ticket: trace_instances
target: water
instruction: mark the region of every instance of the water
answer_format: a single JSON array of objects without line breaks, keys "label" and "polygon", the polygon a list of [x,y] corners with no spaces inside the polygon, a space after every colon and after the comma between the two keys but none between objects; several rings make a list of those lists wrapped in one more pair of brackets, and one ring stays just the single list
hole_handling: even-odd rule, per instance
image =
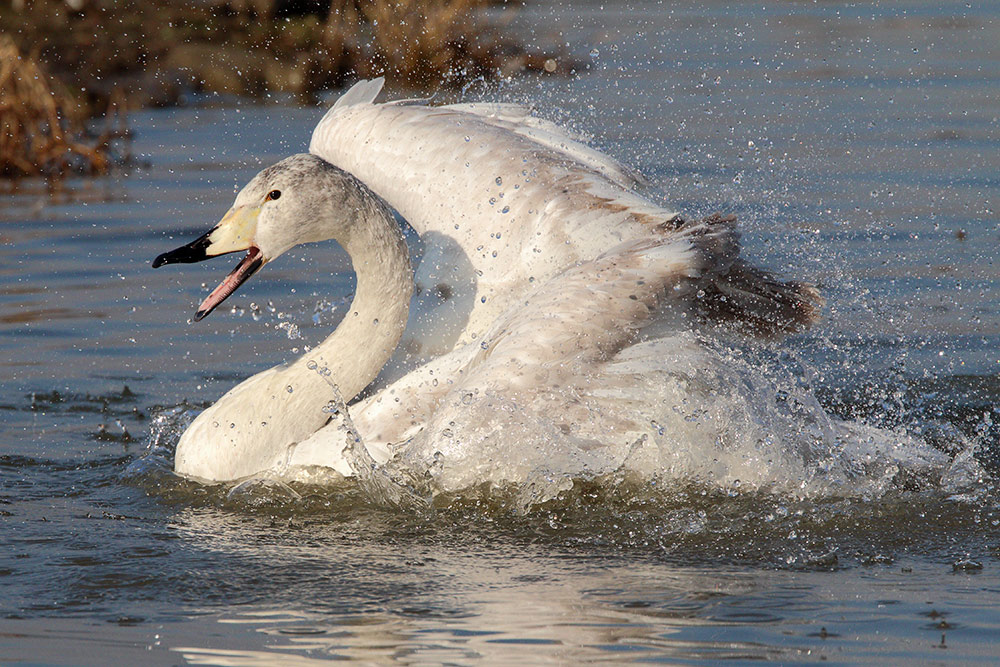
[{"label": "water", "polygon": [[[516,498],[440,498],[433,508],[398,510],[373,503],[357,487],[203,487],[174,478],[164,460],[179,420],[250,373],[295,356],[336,324],[352,286],[346,257],[330,245],[299,249],[269,267],[209,319],[190,325],[194,307],[230,266],[226,259],[172,271],[149,269],[150,259],[216,223],[238,187],[262,166],[303,148],[320,110],[237,105],[136,113],[136,150],[148,165],[120,178],[78,183],[56,198],[26,187],[0,210],[0,365],[0,658],[45,664],[126,662],[247,664],[356,658],[371,662],[658,661],[688,663],[730,660],[869,662],[986,661],[998,628],[1000,509],[990,476],[971,487],[898,485],[878,494],[805,498],[696,483],[659,488],[579,484],[562,498],[523,514]],[[590,5],[526,8],[514,26],[541,44],[567,44],[567,58],[590,66],[575,77],[515,81],[488,96],[537,100],[546,116],[566,118],[651,178],[651,194],[694,216],[721,210],[742,216],[747,254],[790,275],[813,277],[830,302],[823,325],[773,350],[735,347],[734,352],[807,372],[812,393],[835,415],[912,433],[949,450],[971,446],[986,473],[997,473],[1000,318],[997,199],[1000,168],[1000,9],[981,4],[908,2],[881,7],[772,3],[743,6],[636,3],[630,13]]]}]

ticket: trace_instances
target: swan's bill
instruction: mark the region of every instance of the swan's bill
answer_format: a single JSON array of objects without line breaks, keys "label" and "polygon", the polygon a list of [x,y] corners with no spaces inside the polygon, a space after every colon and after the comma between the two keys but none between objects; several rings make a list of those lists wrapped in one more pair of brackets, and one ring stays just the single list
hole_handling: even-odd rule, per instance
[{"label": "swan's bill", "polygon": [[169,252],[159,255],[152,264],[153,268],[174,263],[194,263],[225,254],[249,249],[256,234],[257,221],[261,208],[240,206],[231,208],[215,227],[194,241]]},{"label": "swan's bill", "polygon": [[200,305],[193,319],[198,322],[210,313],[268,261],[253,241],[255,236],[260,207],[237,206],[229,210],[223,218],[212,230],[193,241],[172,251],[159,255],[152,264],[153,268],[174,263],[194,263],[222,255],[244,250],[248,253]]},{"label": "swan's bill", "polygon": [[167,264],[180,263],[192,263],[209,259],[212,255],[207,254],[207,250],[211,243],[210,237],[214,229],[203,235],[194,241],[171,251],[161,254],[155,258],[152,264],[153,269]]}]

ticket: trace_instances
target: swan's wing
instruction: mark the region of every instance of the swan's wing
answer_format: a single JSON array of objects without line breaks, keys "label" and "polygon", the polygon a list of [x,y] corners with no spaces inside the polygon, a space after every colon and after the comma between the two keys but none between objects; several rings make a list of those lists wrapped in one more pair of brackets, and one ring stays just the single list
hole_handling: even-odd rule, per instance
[{"label": "swan's wing", "polygon": [[[649,235],[651,227],[676,218],[677,214],[642,198],[625,187],[635,180],[619,162],[589,147],[570,132],[546,120],[533,117],[524,108],[511,105],[418,106],[407,104],[370,104],[374,87],[363,81],[347,92],[327,113],[314,130],[308,150],[357,176],[403,215],[421,236],[431,232],[452,238],[487,277],[500,262],[478,261],[483,248],[502,238],[498,245],[530,253],[539,231],[557,232],[558,244],[569,250],[559,255],[588,260],[625,239]],[[574,234],[587,229],[588,235]]]},{"label": "swan's wing", "polygon": [[[661,326],[687,329],[695,315],[716,319],[738,319],[764,334],[794,331],[810,324],[817,318],[822,301],[811,286],[779,281],[766,272],[745,265],[740,258],[735,219],[715,216],[696,222],[679,222],[671,237],[653,237],[625,242],[588,262],[581,262],[541,285],[497,318],[479,339],[438,360],[428,375],[410,374],[426,387],[429,377],[449,378],[447,394],[438,389],[418,408],[409,410],[408,435],[436,410],[437,401],[483,389],[513,395],[522,390],[534,396],[552,389],[561,394],[570,376],[583,377],[634,342],[651,321]],[[405,381],[392,390],[395,406],[406,405],[405,395],[421,392]]]},{"label": "swan's wing", "polygon": [[[633,453],[633,445],[668,422],[661,412],[682,401],[686,386],[711,383],[712,361],[690,333],[690,321],[698,312],[750,306],[760,311],[755,317],[773,327],[792,327],[791,322],[768,320],[778,314],[795,313],[799,320],[814,318],[818,305],[811,290],[779,282],[755,270],[744,270],[738,256],[737,236],[732,219],[712,218],[696,223],[681,223],[673,236],[628,241],[590,261],[577,264],[544,283],[496,319],[481,338],[427,364],[352,408],[355,421],[374,457],[382,463],[401,450],[391,468],[400,471],[428,471],[437,489],[456,489],[480,483],[525,479],[555,460],[559,470],[614,471]],[[666,415],[682,422],[678,428],[690,427],[681,413]],[[727,307],[713,303],[732,299]],[[655,341],[639,342],[655,334]]]},{"label": "swan's wing", "polygon": [[345,93],[339,97],[332,107],[329,113],[335,113],[341,110],[352,106],[361,105],[368,105],[372,104],[383,87],[385,81],[384,77],[380,77],[370,80],[361,80],[353,86]]},{"label": "swan's wing", "polygon": [[[480,339],[496,318],[566,268],[599,257],[607,249],[635,239],[683,237],[700,226],[682,221],[679,215],[645,199],[624,186],[618,163],[586,146],[560,127],[532,117],[525,108],[508,105],[457,105],[441,107],[370,103],[375,87],[368,84],[362,92],[348,91],[349,103],[332,108],[314,130],[310,151],[356,175],[405,217],[425,242],[425,252],[415,274],[419,295],[407,335],[408,349],[417,350],[411,359],[423,360]],[[725,319],[772,310],[773,319],[783,318],[794,325],[770,329],[775,333],[813,319],[797,305],[816,301],[808,286],[781,283],[736,258],[735,250],[727,260],[715,262],[714,279],[704,286],[716,310],[705,309],[706,314]],[[785,307],[773,308],[787,296]]]},{"label": "swan's wing", "polygon": [[[412,225],[426,245],[425,256],[415,274],[422,294],[444,293],[464,305],[449,317],[460,319],[447,349],[470,341],[521,295],[576,262],[593,258],[623,241],[657,233],[657,227],[676,218],[677,214],[647,201],[621,184],[627,180],[617,162],[588,148],[551,124],[529,121],[505,107],[504,114],[474,113],[462,108],[367,103],[372,94],[350,92],[351,103],[333,107],[314,130],[309,150],[358,177],[390,204]],[[429,312],[422,320],[430,330],[413,332],[417,344],[447,338],[434,328],[448,318],[442,313]]]},{"label": "swan's wing", "polygon": [[666,243],[649,240],[630,244],[568,270],[498,318],[481,341],[470,343],[429,362],[372,396],[351,407],[352,417],[375,459],[388,459],[393,445],[400,447],[425,430],[450,400],[461,403],[474,394],[488,390],[512,394],[529,392],[533,398],[565,385],[570,365],[589,367],[610,356],[628,342],[644,324],[668,282],[679,283],[697,276],[699,258],[691,243],[681,240]]},{"label": "swan's wing", "polygon": [[637,171],[588,145],[591,138],[535,115],[532,107],[526,105],[499,103],[469,103],[448,105],[444,108],[477,115],[490,124],[516,133],[594,170],[618,185],[630,189],[649,184],[644,176]]},{"label": "swan's wing", "polygon": [[[641,174],[611,157],[592,148],[587,143],[590,138],[535,115],[533,107],[521,104],[484,102],[446,105],[438,108],[446,109],[459,113],[468,113],[479,117],[489,124],[515,133],[591,168],[617,184],[629,188],[648,184]],[[384,86],[384,76],[375,79],[359,81],[338,99],[315,130],[335,123],[336,116],[349,107],[372,105]],[[401,99],[385,103],[381,106],[403,106],[426,105],[430,99]],[[317,131],[312,138],[317,139]]]},{"label": "swan's wing", "polygon": [[629,411],[617,410],[617,403],[630,394],[617,375],[609,375],[605,367],[622,351],[638,340],[642,328],[666,306],[677,305],[679,318],[687,311],[690,300],[672,296],[693,289],[691,282],[704,272],[699,250],[686,239],[650,239],[625,243],[595,259],[573,267],[538,288],[531,296],[497,320],[480,342],[468,345],[475,353],[453,386],[434,407],[423,430],[402,453],[394,469],[428,472],[427,480],[435,489],[454,490],[482,483],[499,483],[527,479],[556,459],[559,471],[605,470],[619,464],[620,452],[603,447],[610,441],[630,441],[637,429]]}]

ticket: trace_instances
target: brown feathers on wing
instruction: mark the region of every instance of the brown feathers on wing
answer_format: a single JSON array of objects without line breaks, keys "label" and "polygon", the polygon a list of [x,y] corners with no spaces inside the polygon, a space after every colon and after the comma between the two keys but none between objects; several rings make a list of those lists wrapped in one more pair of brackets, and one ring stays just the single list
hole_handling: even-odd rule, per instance
[{"label": "brown feathers on wing", "polygon": [[707,321],[729,323],[760,337],[775,337],[804,330],[819,320],[825,301],[814,286],[800,281],[783,281],[769,271],[750,265],[739,256],[739,239],[736,216],[715,214],[696,221],[675,220],[668,223],[671,228],[663,230],[690,237],[695,246],[704,254],[705,270],[699,282],[700,292],[697,299],[698,312]]}]

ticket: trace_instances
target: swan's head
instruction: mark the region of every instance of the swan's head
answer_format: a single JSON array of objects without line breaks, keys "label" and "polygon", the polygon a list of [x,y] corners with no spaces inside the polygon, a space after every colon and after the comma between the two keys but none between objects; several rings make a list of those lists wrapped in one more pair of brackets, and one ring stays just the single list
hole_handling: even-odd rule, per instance
[{"label": "swan's head", "polygon": [[215,227],[191,243],[158,256],[153,263],[153,268],[172,263],[191,263],[234,252],[246,251],[245,255],[237,265],[200,305],[194,317],[195,322],[204,318],[265,264],[298,244],[331,239],[340,239],[358,206],[352,200],[363,186],[348,174],[312,154],[298,154],[290,157],[258,173],[238,194],[232,207]]}]

